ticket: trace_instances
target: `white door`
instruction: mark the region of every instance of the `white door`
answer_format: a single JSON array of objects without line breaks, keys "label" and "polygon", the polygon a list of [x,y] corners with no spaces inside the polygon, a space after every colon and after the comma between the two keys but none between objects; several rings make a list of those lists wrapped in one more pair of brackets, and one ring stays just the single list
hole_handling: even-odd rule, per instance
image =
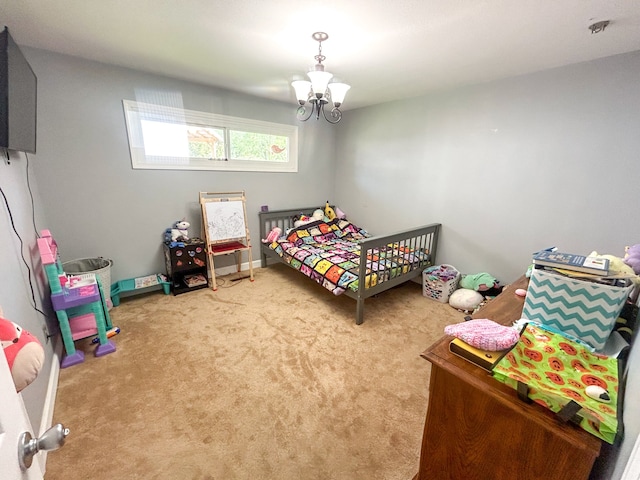
[{"label": "white door", "polygon": [[33,460],[31,467],[24,471],[20,468],[18,456],[18,444],[20,435],[24,432],[29,432],[33,435],[22,398],[16,391],[4,353],[0,349],[0,477],[4,480],[43,480],[43,474],[36,456]]}]

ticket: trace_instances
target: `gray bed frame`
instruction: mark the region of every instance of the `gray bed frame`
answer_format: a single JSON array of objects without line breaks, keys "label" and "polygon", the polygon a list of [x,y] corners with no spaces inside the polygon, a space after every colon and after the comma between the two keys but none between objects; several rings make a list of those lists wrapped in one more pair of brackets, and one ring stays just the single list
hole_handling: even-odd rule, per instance
[{"label": "gray bed frame", "polygon": [[[360,281],[357,292],[347,289],[343,294],[356,300],[356,324],[362,324],[364,319],[364,299],[380,293],[419,276],[425,268],[435,264],[438,240],[441,224],[435,223],[384,236],[369,237],[361,242],[361,248],[359,268],[359,279],[365,278],[367,256],[374,249],[384,247],[391,243],[395,243],[414,250],[429,252],[428,260],[424,260],[413,266],[411,270],[393,277],[390,272],[378,271],[378,283],[372,287],[366,287],[365,281]],[[273,228],[278,227],[284,232],[293,227],[293,217],[303,212],[308,215],[319,207],[312,207],[264,212],[259,212],[260,228],[260,238],[264,239]],[[263,268],[267,267],[269,257],[288,265],[286,261],[267,245],[261,242],[261,264]]]}]

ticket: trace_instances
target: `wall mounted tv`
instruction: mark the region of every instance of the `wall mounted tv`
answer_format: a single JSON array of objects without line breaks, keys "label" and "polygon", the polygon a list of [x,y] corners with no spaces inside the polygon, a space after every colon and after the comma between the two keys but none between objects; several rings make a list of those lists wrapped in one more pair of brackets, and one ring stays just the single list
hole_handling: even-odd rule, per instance
[{"label": "wall mounted tv", "polygon": [[26,59],[10,35],[7,26],[0,34],[0,148],[17,151],[36,153],[36,118],[37,78]]}]

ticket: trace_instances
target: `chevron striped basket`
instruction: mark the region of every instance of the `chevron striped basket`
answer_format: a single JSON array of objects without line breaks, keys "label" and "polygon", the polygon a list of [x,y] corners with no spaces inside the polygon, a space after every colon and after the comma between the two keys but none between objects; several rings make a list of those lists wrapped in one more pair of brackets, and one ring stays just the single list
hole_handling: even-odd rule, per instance
[{"label": "chevron striped basket", "polygon": [[539,269],[533,269],[525,301],[522,317],[540,324],[548,328],[585,343],[599,351],[603,348],[627,299],[634,286],[620,287],[606,285],[570,278]]}]

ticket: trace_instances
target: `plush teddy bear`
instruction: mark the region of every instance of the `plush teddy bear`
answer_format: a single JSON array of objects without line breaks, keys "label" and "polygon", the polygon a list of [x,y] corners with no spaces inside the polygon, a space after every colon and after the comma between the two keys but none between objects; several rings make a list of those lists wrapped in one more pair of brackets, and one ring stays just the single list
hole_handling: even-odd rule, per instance
[{"label": "plush teddy bear", "polygon": [[171,230],[171,241],[176,242],[184,242],[189,240],[188,231],[189,226],[190,228],[190,223],[184,220],[176,222]]},{"label": "plush teddy bear", "polygon": [[41,369],[44,361],[44,351],[42,346],[36,337],[18,325],[10,321],[0,317],[0,341],[10,369],[17,393],[19,392],[35,380]]},{"label": "plush teddy bear", "polygon": [[635,274],[640,275],[640,243],[635,245],[625,247],[625,255],[623,260],[625,264],[631,267],[635,273]]}]

